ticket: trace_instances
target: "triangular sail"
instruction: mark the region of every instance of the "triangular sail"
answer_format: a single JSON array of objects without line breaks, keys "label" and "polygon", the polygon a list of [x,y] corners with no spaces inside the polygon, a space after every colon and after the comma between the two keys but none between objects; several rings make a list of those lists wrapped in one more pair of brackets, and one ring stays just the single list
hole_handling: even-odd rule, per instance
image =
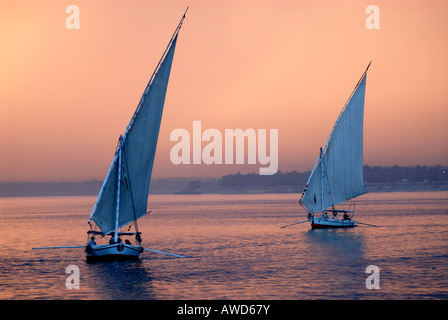
[{"label": "triangular sail", "polygon": [[311,174],[304,192],[301,197],[300,202],[307,208],[310,213],[314,213],[356,197],[365,193],[363,173],[363,127],[364,103],[366,80],[366,70],[346,105],[339,116],[329,137],[326,145],[322,151]]},{"label": "triangular sail", "polygon": [[[107,234],[115,230],[117,225],[116,211],[118,196],[119,202],[118,227],[122,227],[134,221],[147,213],[147,202],[151,176],[163,109],[177,38],[177,34],[180,28],[183,17],[161,60],[146,88],[137,108],[117,150],[89,220],[93,220],[103,233]],[[120,177],[120,189],[117,193],[118,179]],[[121,163],[121,172],[118,171]]]}]

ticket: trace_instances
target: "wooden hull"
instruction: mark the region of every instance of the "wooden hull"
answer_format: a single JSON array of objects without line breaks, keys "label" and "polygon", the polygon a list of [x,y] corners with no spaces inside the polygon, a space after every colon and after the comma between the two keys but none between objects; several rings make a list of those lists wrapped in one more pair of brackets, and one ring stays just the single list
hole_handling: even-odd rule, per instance
[{"label": "wooden hull", "polygon": [[140,254],[144,250],[140,247],[122,243],[115,243],[117,244],[105,245],[87,245],[85,249],[87,261],[122,260],[133,260],[138,259]]},{"label": "wooden hull", "polygon": [[322,228],[344,228],[351,227],[355,226],[355,221],[351,220],[343,220],[332,218],[326,218],[328,219],[314,217],[310,220],[311,226],[313,229]]}]

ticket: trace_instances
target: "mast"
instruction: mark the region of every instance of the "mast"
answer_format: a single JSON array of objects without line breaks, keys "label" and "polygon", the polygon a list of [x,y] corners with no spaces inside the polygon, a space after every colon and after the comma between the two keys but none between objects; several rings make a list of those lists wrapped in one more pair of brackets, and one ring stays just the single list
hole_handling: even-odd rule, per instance
[{"label": "mast", "polygon": [[324,201],[324,173],[322,161],[322,154],[323,156],[322,146],[320,149],[320,158],[321,164],[320,168],[321,170],[321,201],[322,215],[324,215],[325,208]]},{"label": "mast", "polygon": [[123,138],[120,134],[118,152],[118,173],[117,186],[116,207],[115,231],[114,236],[114,243],[118,242],[119,222],[120,202],[120,186],[121,182],[122,162],[122,146]]}]

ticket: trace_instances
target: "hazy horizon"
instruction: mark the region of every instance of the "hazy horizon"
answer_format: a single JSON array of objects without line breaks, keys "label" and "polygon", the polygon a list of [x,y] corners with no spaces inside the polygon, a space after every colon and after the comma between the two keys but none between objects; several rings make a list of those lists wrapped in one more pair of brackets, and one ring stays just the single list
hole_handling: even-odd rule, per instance
[{"label": "hazy horizon", "polygon": [[[164,180],[184,180],[182,181],[191,180],[218,180],[225,176],[241,174],[242,175],[258,175],[257,171],[242,172],[238,171],[238,172],[229,173],[224,175],[216,176],[182,176],[160,177],[156,177],[151,180]],[[95,181],[103,183],[104,179],[99,178],[99,179],[73,180],[18,180],[0,181],[0,184],[29,183],[82,183],[94,182]],[[434,168],[438,166],[442,168],[448,168],[448,165],[443,165],[437,164],[432,166],[428,166],[417,164],[413,166],[400,166],[396,165],[388,166],[364,165],[364,167],[369,166],[370,168],[374,168],[379,167],[384,169],[389,168],[398,167],[399,169],[408,168],[417,168],[418,166],[422,167],[430,168]],[[292,169],[294,170],[283,171],[281,170],[277,171],[282,174],[296,172],[300,174],[309,174],[311,170],[300,171]],[[445,173],[445,171],[442,172]]]},{"label": "hazy horizon", "polygon": [[[220,2],[201,0],[145,1],[121,2],[77,0],[74,4],[79,8],[80,30],[69,30],[66,26],[68,2],[37,1],[0,2],[0,151],[0,181],[80,181],[103,180],[110,166],[118,138],[125,130],[149,79],[185,9],[189,9],[178,39],[167,93],[153,172],[153,179],[176,177],[220,177],[227,174],[258,172],[259,163],[250,165],[174,165],[170,160],[170,151],[176,142],[170,141],[170,133],[179,127],[192,133],[193,121],[202,121],[202,131],[212,128],[224,134],[224,129],[278,129],[278,170],[303,172],[313,169],[320,147],[324,145],[338,115],[369,62],[373,61],[367,76],[364,125],[364,164],[372,166],[448,165],[448,92],[445,87],[448,82],[448,21],[445,16],[448,9],[448,2],[407,0],[366,2],[357,0],[274,1],[270,0],[242,1],[231,0]],[[366,29],[367,8],[372,3],[379,8],[380,29]]]}]

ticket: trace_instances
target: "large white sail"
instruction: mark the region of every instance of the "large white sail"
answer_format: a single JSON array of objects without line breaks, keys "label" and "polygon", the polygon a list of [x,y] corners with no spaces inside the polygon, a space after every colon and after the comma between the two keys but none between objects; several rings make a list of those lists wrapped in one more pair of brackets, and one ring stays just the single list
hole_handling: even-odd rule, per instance
[{"label": "large white sail", "polygon": [[[146,214],[147,210],[148,193],[163,109],[177,38],[177,34],[180,24],[173,37],[152,77],[147,86],[135,112],[118,147],[110,168],[90,217],[105,234],[112,232],[118,227],[122,227]],[[117,186],[120,178],[119,191]],[[117,214],[117,202],[119,213]]]},{"label": "large white sail", "polygon": [[367,69],[338,118],[324,148],[321,153],[311,174],[307,185],[300,201],[308,210],[311,214],[317,212],[365,193],[363,173],[363,127],[364,103]]}]

